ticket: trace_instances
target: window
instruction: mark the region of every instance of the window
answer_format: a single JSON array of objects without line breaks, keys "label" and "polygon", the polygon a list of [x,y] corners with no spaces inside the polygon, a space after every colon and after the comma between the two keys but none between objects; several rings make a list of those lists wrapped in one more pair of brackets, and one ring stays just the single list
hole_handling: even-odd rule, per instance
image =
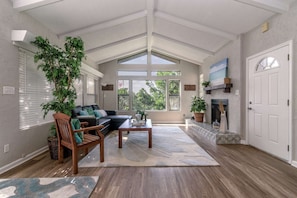
[{"label": "window", "polygon": [[130,64],[147,65],[148,63],[148,59],[150,59],[151,64],[156,65],[154,64],[163,65],[170,65],[179,64],[180,61],[177,59],[164,55],[160,54],[156,52],[147,53],[147,51],[132,55],[128,57],[123,58],[119,60],[118,61],[119,64]]},{"label": "window", "polygon": [[147,76],[147,71],[142,71],[138,70],[136,71],[118,71],[118,76],[131,76],[129,77],[134,76]]},{"label": "window", "polygon": [[262,59],[257,65],[256,71],[259,72],[257,71],[262,71],[270,69],[276,68],[280,66],[279,62],[273,57],[266,57]]},{"label": "window", "polygon": [[132,81],[133,103],[133,110],[166,110],[166,81],[164,80],[134,80]]},{"label": "window", "polygon": [[19,49],[19,101],[20,117],[20,121],[19,126],[21,130],[24,130],[34,126],[54,121],[50,112],[44,119],[43,116],[44,114],[42,110],[41,104],[47,102],[52,99],[52,87],[47,81],[42,71],[41,70],[37,70],[37,66],[34,62],[34,55],[27,51]]},{"label": "window", "polygon": [[[167,109],[167,102],[168,104],[168,111],[176,111],[180,110],[180,80],[118,80],[118,109],[126,111],[131,109],[135,111],[140,110],[155,110],[153,111],[159,110],[163,111]],[[131,82],[131,88],[132,92],[129,91],[130,84]],[[131,102],[132,107],[130,107],[130,100]],[[168,98],[167,95],[167,89],[168,91]]]},{"label": "window", "polygon": [[172,111],[176,111],[180,110],[180,80],[169,80],[168,86],[169,102],[169,110]]},{"label": "window", "polygon": [[202,84],[204,81],[204,75],[202,74],[200,74],[199,79],[199,97],[204,97],[204,88]]},{"label": "window", "polygon": [[87,94],[95,94],[95,80],[93,78],[87,77]]},{"label": "window", "polygon": [[75,81],[74,85],[76,90],[77,96],[77,98],[75,102],[76,105],[83,105],[83,76],[81,75],[80,79],[75,80]]},{"label": "window", "polygon": [[125,66],[127,70],[121,69],[117,71],[118,78],[118,110],[129,111],[145,110],[152,111],[163,111],[167,110],[172,111],[176,111],[180,110],[180,79],[181,73],[175,65],[173,70],[172,64],[179,64],[179,60],[153,52],[152,53],[142,52],[142,53],[118,60],[118,64],[132,64],[136,62],[139,64],[148,64],[146,60],[151,60],[151,64],[164,64],[164,66],[150,67],[145,68],[142,66],[138,69],[134,66]]},{"label": "window", "polygon": [[118,61],[119,64],[145,64],[149,63],[147,61],[147,54],[146,52],[143,52],[139,53],[135,55],[130,56],[119,60]]},{"label": "window", "polygon": [[180,61],[174,58],[164,55],[154,52],[152,52],[151,57],[151,63],[154,64],[169,65],[171,65],[178,64]]},{"label": "window", "polygon": [[151,76],[181,76],[181,72],[179,71],[152,71],[151,74]]},{"label": "window", "polygon": [[126,111],[130,110],[129,106],[130,102],[129,91],[129,80],[118,80],[118,109],[121,110]]}]

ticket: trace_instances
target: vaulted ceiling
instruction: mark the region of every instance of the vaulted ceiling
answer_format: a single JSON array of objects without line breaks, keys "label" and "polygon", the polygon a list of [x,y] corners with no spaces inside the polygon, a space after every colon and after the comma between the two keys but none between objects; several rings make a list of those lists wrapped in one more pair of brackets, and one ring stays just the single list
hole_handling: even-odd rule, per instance
[{"label": "vaulted ceiling", "polygon": [[82,0],[11,0],[14,8],[31,16],[62,38],[66,36],[79,36],[85,41],[86,56],[98,64],[144,51],[154,51],[163,54],[175,57],[197,64],[201,64],[208,57],[214,54],[229,42],[236,39],[242,34],[260,25],[275,14],[281,14],[288,11],[290,7],[296,0]]}]

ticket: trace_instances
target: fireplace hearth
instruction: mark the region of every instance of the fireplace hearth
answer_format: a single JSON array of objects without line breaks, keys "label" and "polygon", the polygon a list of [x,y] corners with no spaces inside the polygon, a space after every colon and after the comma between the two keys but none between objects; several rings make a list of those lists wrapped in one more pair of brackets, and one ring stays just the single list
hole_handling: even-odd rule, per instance
[{"label": "fireplace hearth", "polygon": [[228,114],[228,99],[211,99],[211,124],[216,121],[219,122],[221,121],[221,113],[219,109],[219,104],[222,103],[224,107],[225,113],[227,120],[227,129],[229,128],[228,125],[229,127],[228,121],[229,123]]}]

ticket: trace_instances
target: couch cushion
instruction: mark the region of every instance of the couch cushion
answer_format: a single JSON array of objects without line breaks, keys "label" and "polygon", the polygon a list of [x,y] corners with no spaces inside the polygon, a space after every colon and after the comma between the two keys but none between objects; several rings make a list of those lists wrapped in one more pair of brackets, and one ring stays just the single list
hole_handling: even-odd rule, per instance
[{"label": "couch cushion", "polygon": [[103,117],[107,116],[107,114],[105,110],[98,110],[98,111],[101,115]]},{"label": "couch cushion", "polygon": [[89,115],[94,115],[93,109],[91,105],[85,105],[87,106],[83,106],[82,109],[87,111]]},{"label": "couch cushion", "polygon": [[102,116],[100,112],[98,111],[100,110],[94,110],[94,114],[96,118],[101,118]]},{"label": "couch cushion", "polygon": [[87,110],[81,110],[79,113],[80,116],[89,116],[89,112],[88,114]]},{"label": "couch cushion", "polygon": [[[73,130],[75,130],[80,129],[81,125],[80,127],[80,121],[77,119],[71,119],[71,125]],[[76,141],[77,144],[79,144],[83,142],[83,132],[77,132],[79,133],[74,133],[74,137]]]}]

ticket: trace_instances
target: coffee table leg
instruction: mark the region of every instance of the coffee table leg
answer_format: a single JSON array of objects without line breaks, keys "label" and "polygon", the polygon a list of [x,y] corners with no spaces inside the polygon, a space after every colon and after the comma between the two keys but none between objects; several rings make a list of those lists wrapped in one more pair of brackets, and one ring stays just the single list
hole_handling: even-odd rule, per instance
[{"label": "coffee table leg", "polygon": [[123,131],[119,130],[119,136],[118,134],[119,138],[118,136],[119,140],[119,148],[122,148],[122,132]]},{"label": "coffee table leg", "polygon": [[149,129],[148,132],[148,137],[149,135],[148,139],[149,143],[148,141],[149,147],[150,148],[152,148],[152,129]]}]

